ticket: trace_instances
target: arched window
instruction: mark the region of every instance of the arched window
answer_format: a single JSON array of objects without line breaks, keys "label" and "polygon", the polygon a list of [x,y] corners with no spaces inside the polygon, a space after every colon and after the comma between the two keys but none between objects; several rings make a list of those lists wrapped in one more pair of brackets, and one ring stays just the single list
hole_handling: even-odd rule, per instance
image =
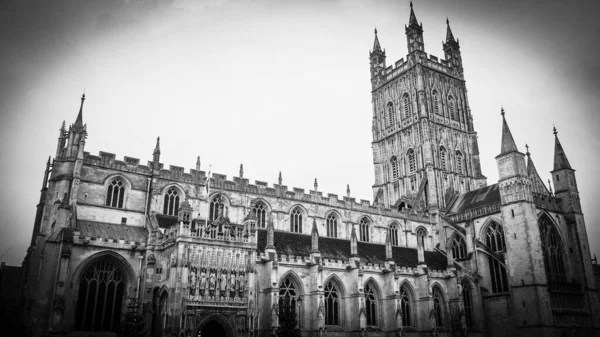
[{"label": "arched window", "polygon": [[369,326],[377,326],[377,298],[376,293],[372,286],[368,283],[364,287],[365,300],[365,304],[367,323],[365,323]]},{"label": "arched window", "polygon": [[400,304],[402,312],[402,322],[403,326],[413,326],[412,318],[411,303],[412,303],[410,293],[406,286],[404,284],[400,289]]},{"label": "arched window", "polygon": [[[506,269],[503,264],[504,260],[503,254],[497,254],[500,256],[488,256],[488,261],[490,273],[490,277],[493,293],[505,292],[509,291],[507,274]],[[493,221],[486,229],[486,245],[493,253],[503,253],[506,248],[504,235],[502,227]]]},{"label": "arched window", "polygon": [[326,217],[327,235],[328,237],[332,237],[336,238],[337,236],[337,218],[335,214],[331,213]]},{"label": "arched window", "polygon": [[447,169],[446,162],[446,150],[442,145],[440,148],[440,166],[442,170],[446,170]]},{"label": "arched window", "polygon": [[434,311],[436,322],[436,326],[441,327],[445,325],[444,322],[444,316],[445,312],[444,311],[445,305],[443,296],[440,288],[436,286],[433,289],[433,295]]},{"label": "arched window", "polygon": [[164,198],[164,203],[163,214],[168,215],[177,215],[178,210],[179,208],[179,204],[180,198],[177,189],[173,188],[171,188],[165,193]]},{"label": "arched window", "polygon": [[397,180],[399,177],[399,167],[397,157],[393,156],[390,162],[392,170],[392,176],[393,180]]},{"label": "arched window", "polygon": [[456,116],[455,112],[454,101],[452,96],[449,96],[448,99],[448,112],[451,120],[456,120]]},{"label": "arched window", "polygon": [[369,242],[369,223],[368,218],[364,217],[360,220],[359,227],[360,241],[365,242]]},{"label": "arched window", "polygon": [[439,104],[439,96],[437,92],[437,91],[434,90],[432,94],[432,101],[433,109],[434,113],[440,115],[442,114],[441,111]]},{"label": "arched window", "polygon": [[457,150],[456,153],[456,165],[457,171],[459,174],[463,174],[463,156],[461,152]]},{"label": "arched window", "polygon": [[290,310],[295,313],[296,312],[296,308],[298,297],[298,293],[295,285],[289,277],[286,277],[280,285],[279,298],[279,310],[280,316],[286,310]]},{"label": "arched window", "polygon": [[388,114],[388,118],[389,126],[393,126],[395,123],[395,113],[394,109],[393,104],[392,102],[389,102],[387,106]]},{"label": "arched window", "polygon": [[408,167],[408,171],[411,173],[415,172],[416,170],[416,165],[415,154],[413,149],[409,149],[407,152]]},{"label": "arched window", "polygon": [[426,249],[425,240],[427,236],[426,230],[423,228],[419,228],[417,231],[417,246],[419,247],[423,247],[421,248]]},{"label": "arched window", "polygon": [[468,326],[473,326],[474,322],[473,318],[473,314],[472,289],[469,282],[463,280],[461,284],[462,284],[462,296],[465,315],[465,319]]},{"label": "arched window", "polygon": [[564,250],[559,233],[553,223],[549,220],[547,216],[543,215],[539,221],[540,234],[547,276],[550,282],[566,282],[567,280],[566,270],[564,260]]},{"label": "arched window", "polygon": [[256,202],[253,208],[254,214],[256,216],[257,220],[257,227],[261,228],[265,228],[266,226],[266,209],[265,205],[261,202]]},{"label": "arched window", "polygon": [[391,245],[396,246],[398,246],[398,225],[395,223],[393,223],[390,227],[389,231],[390,235],[390,241]]},{"label": "arched window", "polygon": [[326,286],[324,291],[325,301],[325,325],[339,325],[339,314],[340,308],[338,291],[336,287],[332,281],[329,281]]},{"label": "arched window", "polygon": [[75,325],[75,330],[92,331],[104,331],[117,332],[119,328],[125,292],[126,281],[123,273],[117,265],[113,263],[113,259],[109,257],[104,257],[98,259],[94,264],[89,267],[83,273],[79,281],[79,285]]},{"label": "arched window", "polygon": [[293,232],[298,233],[302,233],[302,223],[303,219],[302,212],[299,207],[295,207],[297,208],[294,208],[290,215],[290,231]]},{"label": "arched window", "polygon": [[452,250],[453,258],[457,260],[463,259],[466,258],[467,254],[467,250],[466,243],[464,239],[461,235],[457,234],[455,234],[452,241]]},{"label": "arched window", "polygon": [[411,101],[409,96],[406,92],[403,96],[404,114],[405,115],[404,118],[407,119],[411,117],[412,116],[412,112]]},{"label": "arched window", "polygon": [[210,204],[209,221],[213,221],[216,220],[219,215],[220,212],[225,212],[225,207],[226,207],[224,199],[224,197],[220,194],[214,196],[211,200]]},{"label": "arched window", "polygon": [[112,181],[108,186],[106,200],[106,206],[119,208],[123,208],[125,190],[125,186],[121,180],[117,178],[112,180]]}]

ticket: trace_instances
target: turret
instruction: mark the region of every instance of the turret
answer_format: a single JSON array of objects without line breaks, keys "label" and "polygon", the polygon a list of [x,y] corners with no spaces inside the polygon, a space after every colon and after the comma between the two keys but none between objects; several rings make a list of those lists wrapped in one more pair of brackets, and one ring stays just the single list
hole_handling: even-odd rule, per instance
[{"label": "turret", "polygon": [[580,212],[580,209],[578,197],[578,189],[575,176],[575,171],[571,166],[567,158],[564,150],[557,135],[558,133],[555,127],[554,130],[555,139],[554,162],[553,171],[551,171],[556,195],[559,196],[559,194],[572,193],[577,195],[577,202],[570,203],[568,202],[563,202],[564,210],[567,212],[571,211]]},{"label": "turret", "polygon": [[161,155],[160,146],[160,137],[157,137],[157,139],[154,151],[153,152],[153,163],[154,169],[159,169],[160,153]]},{"label": "turret", "polygon": [[405,32],[407,36],[408,53],[411,54],[417,52],[424,52],[423,28],[421,23],[419,24],[414,13],[412,1],[411,0],[410,5],[411,11],[410,9],[409,25],[405,27]]},{"label": "turret", "polygon": [[460,75],[464,74],[463,73],[462,59],[461,55],[459,42],[454,37],[449,24],[449,19],[446,20],[447,28],[446,41],[442,43],[446,61],[448,61],[449,65],[457,70]]},{"label": "turret", "polygon": [[377,83],[376,82],[376,78],[380,73],[386,66],[386,58],[385,51],[381,47],[378,37],[377,33],[377,29],[374,30],[375,36],[374,40],[373,49],[369,55],[370,63],[371,79],[373,84]]}]

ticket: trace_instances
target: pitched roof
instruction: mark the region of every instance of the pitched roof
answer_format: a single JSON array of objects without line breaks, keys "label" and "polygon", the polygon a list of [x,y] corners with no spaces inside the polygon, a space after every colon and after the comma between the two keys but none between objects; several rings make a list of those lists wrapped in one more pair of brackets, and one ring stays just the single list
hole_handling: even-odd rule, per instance
[{"label": "pitched roof", "polygon": [[532,160],[529,151],[527,151],[527,155],[528,159],[527,164],[527,173],[528,177],[532,180],[533,187],[533,191],[539,193],[549,195],[550,193],[540,177]]},{"label": "pitched roof", "polygon": [[409,26],[416,25],[418,25],[418,21],[417,21],[415,13],[414,13],[412,1],[411,0],[410,5],[411,9],[409,21]]},{"label": "pitched roof", "polygon": [[80,231],[80,236],[87,237],[101,238],[105,239],[122,240],[138,242],[146,241],[148,234],[144,227],[123,225],[85,220],[78,220]]},{"label": "pitched roof", "polygon": [[159,227],[162,228],[168,228],[172,226],[177,224],[178,217],[174,216],[166,215],[157,213],[155,216],[158,222]]},{"label": "pitched roof", "polygon": [[486,186],[476,190],[470,191],[466,193],[458,195],[453,204],[448,206],[448,213],[460,213],[470,209],[474,209],[482,206],[494,204],[500,202],[500,194],[498,184],[494,184],[492,185]]},{"label": "pitched roof", "polygon": [[[311,237],[303,234],[275,231],[275,247],[278,253],[302,256],[307,256],[310,254],[311,242]],[[347,261],[351,257],[350,240],[325,237],[319,237],[319,251],[324,259]],[[358,253],[362,261],[368,263],[384,265],[386,259],[385,252],[385,245],[365,242],[358,242],[357,247]],[[392,249],[393,258],[397,266],[415,268],[418,264],[417,249],[411,248],[393,246]],[[447,265],[447,259],[441,253],[434,251],[425,251],[425,262],[431,269],[440,270],[446,269]],[[262,253],[265,249],[267,238],[267,232],[263,230],[258,230],[257,249]]]}]

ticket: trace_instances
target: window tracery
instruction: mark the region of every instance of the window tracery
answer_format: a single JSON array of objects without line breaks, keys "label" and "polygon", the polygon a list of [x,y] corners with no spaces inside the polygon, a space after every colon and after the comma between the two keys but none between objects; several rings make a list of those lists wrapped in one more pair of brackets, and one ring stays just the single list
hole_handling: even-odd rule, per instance
[{"label": "window tracery", "polygon": [[550,220],[544,215],[539,220],[540,235],[546,269],[549,281],[554,282],[567,282],[566,270],[564,260],[564,250],[561,238],[556,228]]},{"label": "window tracery", "polygon": [[460,151],[456,151],[456,161],[457,171],[459,174],[463,174],[463,157],[461,152]]},{"label": "window tracery", "polygon": [[279,315],[281,316],[284,312],[284,310],[290,310],[296,314],[296,307],[298,299],[298,293],[295,285],[290,278],[291,277],[286,277],[280,285],[279,296]]},{"label": "window tracery", "polygon": [[392,102],[389,102],[387,107],[388,113],[388,118],[389,126],[393,126],[395,123],[395,114],[394,107]]},{"label": "window tracery", "polygon": [[290,217],[290,231],[293,232],[298,233],[302,233],[302,226],[303,216],[301,210],[297,207],[291,212]]},{"label": "window tracery", "polygon": [[164,196],[164,201],[163,214],[175,216],[177,214],[179,207],[179,203],[180,199],[178,191],[174,188],[170,188]]},{"label": "window tracery", "polygon": [[400,291],[400,304],[402,312],[402,320],[403,326],[412,326],[412,317],[411,302],[412,304],[410,293],[405,285],[402,285]]},{"label": "window tracery", "polygon": [[327,231],[327,236],[336,238],[337,236],[337,217],[334,213],[330,213],[327,217],[326,221]]},{"label": "window tracery", "polygon": [[399,177],[399,167],[397,157],[393,156],[391,160],[392,174],[393,180],[397,180]]},{"label": "window tracery", "polygon": [[254,214],[256,216],[257,220],[257,227],[261,228],[265,228],[266,226],[266,209],[265,205],[261,202],[256,202],[253,208]]},{"label": "window tracery", "polygon": [[389,232],[390,230],[390,242],[392,246],[398,246],[398,225],[395,223],[393,223],[390,227]]},{"label": "window tracery", "polygon": [[441,147],[440,148],[440,166],[442,170],[447,170],[446,165],[446,150],[443,146]]},{"label": "window tracery", "polygon": [[337,288],[332,281],[329,281],[326,286],[324,291],[325,299],[325,325],[339,325],[339,308],[340,304],[339,301],[339,297]]},{"label": "window tracery", "polygon": [[508,281],[506,269],[503,264],[504,262],[504,255],[502,254],[506,248],[503,230],[501,226],[495,222],[492,222],[486,229],[486,245],[493,253],[500,253],[495,256],[488,256],[488,260],[491,284],[493,293],[506,292],[509,290],[508,285]]},{"label": "window tracery", "polygon": [[369,242],[369,222],[367,218],[363,217],[359,223],[359,227],[360,241],[365,242]]},{"label": "window tracery", "polygon": [[224,198],[221,194],[217,194],[219,195],[216,195],[211,199],[209,213],[209,221],[215,221],[219,215],[219,212],[225,212],[226,205],[224,199]]},{"label": "window tracery", "polygon": [[437,286],[433,288],[433,294],[434,310],[436,322],[436,325],[440,327],[444,326],[444,311],[445,305],[444,301],[443,296],[440,289]]},{"label": "window tracery", "polygon": [[452,250],[453,258],[457,260],[463,259],[466,258],[467,254],[467,250],[466,243],[464,239],[461,235],[457,234],[455,234],[452,241]]},{"label": "window tracery", "polygon": [[119,208],[123,208],[124,201],[125,187],[123,183],[120,178],[114,178],[108,186],[107,192],[106,201],[105,205],[111,207]]},{"label": "window tracery", "polygon": [[462,293],[463,305],[465,313],[465,319],[468,327],[474,326],[474,320],[472,296],[472,289],[468,281],[462,280]]},{"label": "window tracery", "polygon": [[412,173],[416,171],[416,165],[415,154],[413,149],[409,149],[407,152],[408,161],[409,167],[409,172]]},{"label": "window tracery", "polygon": [[411,117],[412,116],[411,101],[409,96],[406,92],[403,96],[404,109],[405,119],[407,119]]},{"label": "window tracery", "polygon": [[367,323],[365,323],[369,326],[377,326],[377,300],[376,293],[371,285],[367,283],[364,288],[365,300],[365,304]]}]

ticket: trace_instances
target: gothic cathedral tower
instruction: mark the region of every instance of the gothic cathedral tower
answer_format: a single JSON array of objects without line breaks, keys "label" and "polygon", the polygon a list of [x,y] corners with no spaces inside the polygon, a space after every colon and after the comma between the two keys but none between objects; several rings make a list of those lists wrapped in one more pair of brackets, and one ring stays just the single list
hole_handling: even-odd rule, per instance
[{"label": "gothic cathedral tower", "polygon": [[376,30],[373,49],[370,53],[370,63],[373,111],[373,158],[375,170],[374,201],[393,208],[415,207],[425,209],[434,214],[446,208],[446,196],[469,191],[487,185],[486,179],[481,171],[477,141],[467,97],[459,41],[455,40],[448,22],[446,40],[443,44],[445,59],[440,60],[436,57],[425,53],[422,24],[418,23],[411,3],[409,25],[404,29],[407,36],[408,53],[406,61],[402,58],[392,66],[386,66],[386,55],[380,44]]}]

